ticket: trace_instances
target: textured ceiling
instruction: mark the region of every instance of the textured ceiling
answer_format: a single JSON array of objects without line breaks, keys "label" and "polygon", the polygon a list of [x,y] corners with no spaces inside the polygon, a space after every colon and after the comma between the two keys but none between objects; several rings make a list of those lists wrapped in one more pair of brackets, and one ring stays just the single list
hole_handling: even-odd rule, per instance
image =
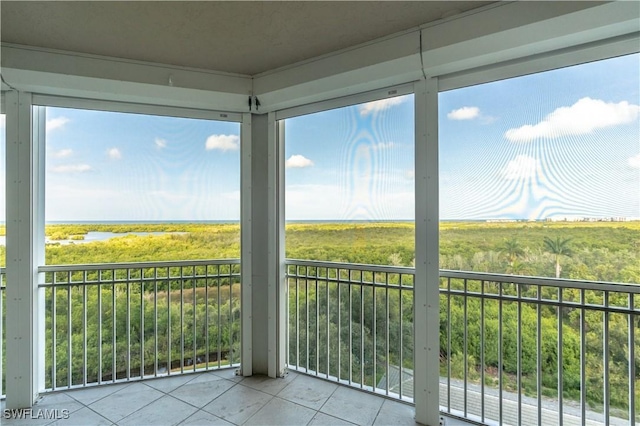
[{"label": "textured ceiling", "polygon": [[234,2],[200,1],[195,2],[135,1],[110,2],[102,1],[5,1],[0,1],[1,25],[1,40],[5,42],[190,67],[253,75],[361,43],[491,3],[487,1],[346,1]]}]

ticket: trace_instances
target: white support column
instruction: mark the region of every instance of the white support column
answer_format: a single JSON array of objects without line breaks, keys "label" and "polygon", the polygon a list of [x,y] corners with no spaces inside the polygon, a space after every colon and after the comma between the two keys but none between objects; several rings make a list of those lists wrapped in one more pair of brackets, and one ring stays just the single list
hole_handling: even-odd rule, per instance
[{"label": "white support column", "polygon": [[415,270],[414,305],[414,397],[417,423],[433,426],[439,425],[439,212],[438,193],[439,189],[438,176],[438,82],[436,78],[430,78],[415,84],[415,199],[416,206],[415,227],[415,251],[416,255]]},{"label": "white support column", "polygon": [[250,113],[244,113],[241,128],[241,274],[242,278],[241,305],[242,310],[241,325],[241,372],[243,376],[251,376],[253,372],[252,316],[252,233],[253,229],[252,218],[252,133],[251,121],[252,117]]},{"label": "white support column", "polygon": [[287,320],[286,311],[287,303],[284,262],[285,258],[284,241],[285,222],[284,214],[285,196],[284,185],[284,121],[276,122],[274,113],[268,113],[268,259],[268,376],[273,377],[284,377],[286,362],[286,328]]},{"label": "white support column", "polygon": [[38,390],[43,384],[42,330],[43,302],[39,296],[37,267],[44,259],[43,229],[44,209],[44,177],[41,172],[41,164],[44,160],[44,151],[39,144],[44,143],[45,127],[44,107],[31,108],[31,93],[12,91],[7,94],[7,140],[6,157],[7,237],[6,350],[7,408],[26,408],[32,406],[38,395]]}]

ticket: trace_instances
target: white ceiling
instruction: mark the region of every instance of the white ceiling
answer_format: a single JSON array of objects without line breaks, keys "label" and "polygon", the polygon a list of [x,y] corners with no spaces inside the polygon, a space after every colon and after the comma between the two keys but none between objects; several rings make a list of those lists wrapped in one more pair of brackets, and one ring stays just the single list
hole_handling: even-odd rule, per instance
[{"label": "white ceiling", "polygon": [[5,1],[0,1],[1,27],[0,41],[4,42],[204,69],[253,75],[365,42],[492,3],[488,1],[290,1],[286,2],[162,1]]}]

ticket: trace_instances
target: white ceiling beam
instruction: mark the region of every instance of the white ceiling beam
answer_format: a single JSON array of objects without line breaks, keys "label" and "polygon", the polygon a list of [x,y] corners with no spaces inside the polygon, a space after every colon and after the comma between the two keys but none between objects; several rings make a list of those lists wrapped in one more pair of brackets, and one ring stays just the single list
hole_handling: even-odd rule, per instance
[{"label": "white ceiling beam", "polygon": [[523,2],[509,3],[478,14],[465,16],[445,24],[425,28],[422,33],[423,54],[425,73],[430,76],[440,76],[544,53],[575,47],[640,31],[640,2],[629,2],[623,1],[609,3],[561,2],[546,2],[542,5],[538,2]]},{"label": "white ceiling beam", "polygon": [[248,76],[220,73],[125,60],[6,44],[1,45],[2,66],[2,75],[7,84],[14,88],[41,94],[112,100],[127,102],[243,112],[248,109],[247,98],[252,89],[252,79]]},{"label": "white ceiling beam", "polygon": [[430,77],[447,75],[543,53],[550,53],[635,33],[640,29],[640,2],[505,2],[435,23],[400,34],[270,72],[254,76],[254,91],[261,101],[261,111],[267,112],[410,82],[422,78],[423,73]]}]

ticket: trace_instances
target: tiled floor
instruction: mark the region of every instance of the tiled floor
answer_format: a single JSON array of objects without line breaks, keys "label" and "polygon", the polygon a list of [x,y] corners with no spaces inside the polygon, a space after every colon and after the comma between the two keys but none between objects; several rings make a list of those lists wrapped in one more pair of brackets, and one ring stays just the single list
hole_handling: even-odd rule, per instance
[{"label": "tiled floor", "polygon": [[[233,370],[219,371],[155,379],[132,383],[111,385],[47,394],[33,407],[28,419],[2,418],[0,424],[5,425],[136,425],[232,425],[414,425],[414,410],[412,406],[300,374],[291,372],[283,379],[272,379],[262,376],[244,378],[235,376]],[[58,416],[59,420],[38,418],[45,416]],[[65,419],[65,414],[67,409],[70,415]],[[4,400],[1,407],[4,413]]]}]

